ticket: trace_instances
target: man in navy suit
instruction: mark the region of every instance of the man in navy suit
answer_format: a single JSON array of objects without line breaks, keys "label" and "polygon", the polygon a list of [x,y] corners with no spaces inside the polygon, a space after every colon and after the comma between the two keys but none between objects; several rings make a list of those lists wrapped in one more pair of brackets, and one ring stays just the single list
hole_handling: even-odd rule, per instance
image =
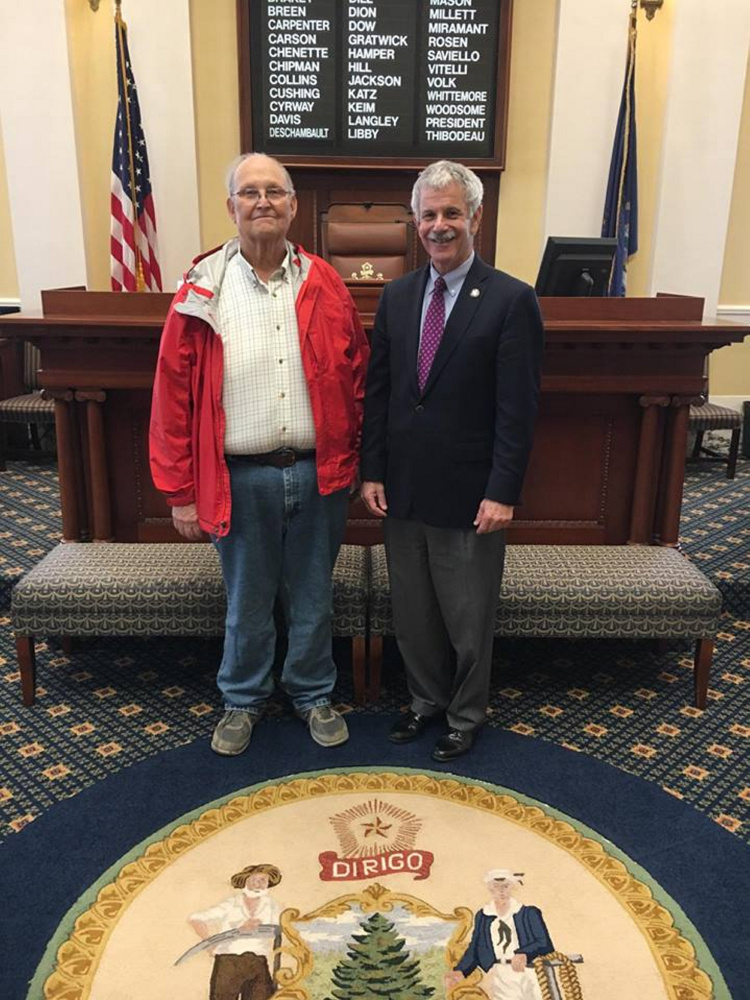
[{"label": "man in navy suit", "polygon": [[445,715],[449,731],[438,740],[431,756],[445,762],[468,752],[485,718],[488,705],[494,616],[502,577],[505,529],[514,516],[529,456],[538,401],[544,328],[533,288],[481,261],[472,246],[481,221],[483,186],[476,174],[460,164],[442,160],[423,170],[413,188],[412,207],[422,243],[431,259],[431,264],[385,286],[375,321],[367,383],[361,464],[362,496],[371,514],[383,518],[396,636],[404,660],[411,699],[409,710],[393,727],[389,739],[400,744],[419,737],[432,719]]}]

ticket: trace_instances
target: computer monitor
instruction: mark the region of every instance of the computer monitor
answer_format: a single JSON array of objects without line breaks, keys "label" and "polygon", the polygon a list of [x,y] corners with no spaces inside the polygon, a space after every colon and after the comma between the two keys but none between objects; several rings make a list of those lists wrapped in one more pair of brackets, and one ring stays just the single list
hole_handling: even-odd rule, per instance
[{"label": "computer monitor", "polygon": [[613,261],[617,246],[617,239],[613,237],[585,238],[549,236],[547,242],[536,282],[535,289],[538,296],[603,296],[607,295]]}]

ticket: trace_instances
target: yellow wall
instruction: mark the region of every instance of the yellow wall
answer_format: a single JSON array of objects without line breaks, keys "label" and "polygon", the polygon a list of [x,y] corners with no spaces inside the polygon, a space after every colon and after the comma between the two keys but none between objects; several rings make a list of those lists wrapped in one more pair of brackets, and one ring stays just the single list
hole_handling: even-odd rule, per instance
[{"label": "yellow wall", "polygon": [[65,0],[66,21],[71,75],[71,86],[87,268],[87,284],[90,289],[106,290],[110,288],[109,225],[110,217],[110,184],[112,149],[117,99],[114,30],[114,5],[111,0],[103,0],[97,13],[93,14],[88,4],[75,0]]},{"label": "yellow wall", "polygon": [[[737,157],[729,227],[719,301],[722,306],[742,306],[750,310],[750,59],[746,81],[742,120]],[[710,395],[724,395],[750,397],[750,337],[744,343],[725,348],[712,355],[710,367]]]},{"label": "yellow wall", "polygon": [[542,248],[552,97],[557,5],[553,0],[524,0],[514,5],[511,46],[511,70],[506,169],[501,177],[496,266],[532,283],[536,280]]},{"label": "yellow wall", "polygon": [[18,298],[19,293],[15,260],[13,233],[10,215],[2,135],[0,131],[0,299],[11,299]]},{"label": "yellow wall", "polygon": [[204,251],[223,242],[234,234],[234,228],[224,207],[226,199],[224,175],[227,164],[240,153],[238,64],[237,49],[236,0],[190,0],[190,15],[196,127],[196,139],[200,211],[201,246]]}]

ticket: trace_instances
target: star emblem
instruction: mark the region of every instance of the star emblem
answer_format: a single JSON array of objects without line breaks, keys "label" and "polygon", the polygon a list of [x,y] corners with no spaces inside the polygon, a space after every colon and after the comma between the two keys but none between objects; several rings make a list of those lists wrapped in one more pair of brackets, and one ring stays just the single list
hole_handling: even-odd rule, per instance
[{"label": "star emblem", "polygon": [[363,824],[363,828],[365,832],[365,838],[372,836],[378,836],[383,838],[387,838],[388,831],[391,829],[391,824],[385,824],[378,815],[372,822]]}]

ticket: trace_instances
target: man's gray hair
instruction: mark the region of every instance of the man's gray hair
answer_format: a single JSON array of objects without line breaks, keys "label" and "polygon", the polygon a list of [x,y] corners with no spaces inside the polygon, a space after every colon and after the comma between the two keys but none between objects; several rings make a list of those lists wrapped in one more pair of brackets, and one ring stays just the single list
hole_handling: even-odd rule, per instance
[{"label": "man's gray hair", "polygon": [[285,189],[294,195],[294,185],[289,173],[282,163],[275,158],[259,152],[241,154],[233,160],[227,169],[226,176],[226,184],[229,195],[232,196],[235,192],[233,186],[236,172],[240,165],[247,160],[257,157],[261,157],[272,161],[278,165],[282,172],[284,177]]},{"label": "man's gray hair", "polygon": [[462,164],[446,160],[441,160],[431,164],[420,173],[413,187],[411,201],[411,205],[414,216],[418,221],[421,194],[424,188],[441,190],[456,182],[463,190],[469,214],[472,217],[483,202],[483,185],[479,177],[471,170]]}]

